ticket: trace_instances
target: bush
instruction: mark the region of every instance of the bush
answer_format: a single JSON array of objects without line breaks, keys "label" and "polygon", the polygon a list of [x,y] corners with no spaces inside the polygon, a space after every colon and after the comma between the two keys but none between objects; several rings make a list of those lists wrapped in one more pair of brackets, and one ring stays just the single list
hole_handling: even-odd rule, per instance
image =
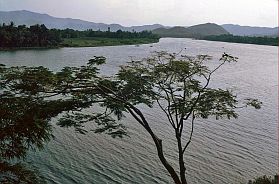
[{"label": "bush", "polygon": [[264,176],[256,178],[256,179],[252,181],[253,180],[249,180],[248,184],[277,184],[278,182],[278,175],[275,175],[274,179],[272,179],[272,177],[264,175]]}]

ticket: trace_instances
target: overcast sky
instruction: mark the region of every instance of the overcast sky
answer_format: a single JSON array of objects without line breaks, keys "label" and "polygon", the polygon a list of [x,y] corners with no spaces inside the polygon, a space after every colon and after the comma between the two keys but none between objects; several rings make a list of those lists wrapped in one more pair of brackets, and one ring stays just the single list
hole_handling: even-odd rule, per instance
[{"label": "overcast sky", "polygon": [[113,23],[118,23],[126,26],[158,23],[171,26],[174,25],[190,26],[195,24],[211,22],[219,24],[223,24],[228,23],[244,25],[273,27],[278,26],[278,0],[0,0],[0,11],[21,10],[28,10],[41,13],[45,13],[57,17],[65,17],[82,19],[94,22]]}]

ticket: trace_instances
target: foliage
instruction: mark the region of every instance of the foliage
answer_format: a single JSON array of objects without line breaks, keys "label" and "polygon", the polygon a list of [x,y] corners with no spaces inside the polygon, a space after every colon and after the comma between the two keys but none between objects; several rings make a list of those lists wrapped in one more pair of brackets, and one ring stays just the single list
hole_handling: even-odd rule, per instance
[{"label": "foliage", "polygon": [[11,164],[7,162],[0,162],[0,183],[5,184],[44,184],[45,182],[44,180],[40,179],[36,171],[28,169],[25,165],[20,163],[12,164]]},{"label": "foliage", "polygon": [[[190,143],[193,134],[195,118],[206,119],[210,117],[221,118],[237,118],[238,114],[234,109],[250,106],[260,108],[261,103],[255,99],[248,98],[243,103],[238,101],[236,96],[231,90],[210,88],[211,76],[222,66],[227,63],[235,62],[237,58],[224,53],[219,61],[215,62],[215,68],[209,68],[206,63],[213,58],[206,55],[199,55],[195,57],[185,56],[178,53],[156,52],[153,56],[137,61],[133,61],[122,67],[115,76],[104,76],[99,73],[99,65],[105,64],[106,58],[96,56],[88,62],[86,66],[74,67],[65,67],[59,73],[54,73],[43,67],[10,67],[0,66],[0,96],[2,105],[0,110],[1,114],[1,128],[6,131],[1,131],[0,141],[1,147],[0,154],[2,159],[7,159],[24,156],[29,148],[41,147],[43,143],[51,137],[51,128],[48,123],[51,119],[59,114],[63,115],[58,124],[63,127],[74,127],[79,133],[87,133],[84,124],[88,122],[95,123],[94,133],[105,133],[114,137],[121,137],[127,135],[125,127],[118,122],[128,113],[149,133],[157,149],[158,157],[173,179],[176,184],[186,184],[184,154]],[[159,106],[168,121],[170,127],[172,127],[177,144],[179,172],[168,162],[163,149],[163,139],[156,135],[156,131],[151,128],[150,123],[141,110],[142,104],[147,108],[151,108],[155,105]],[[184,142],[185,124],[190,124],[192,128],[188,130],[190,134],[188,141]]]},{"label": "foliage", "polygon": [[[133,44],[142,43],[153,41],[158,41],[159,37],[151,33],[150,31],[134,32],[123,31],[119,30],[115,32],[105,31],[93,31],[92,29],[81,31],[70,29],[58,30],[60,29],[48,29],[44,24],[40,25],[35,25],[28,27],[24,25],[15,26],[13,22],[9,25],[4,24],[0,25],[0,48],[4,48],[35,47],[57,47],[61,45],[64,46],[75,46],[71,43],[62,43],[63,39],[75,38],[79,38],[86,39],[90,42],[94,37],[96,41],[94,46],[105,45],[117,45],[133,43]],[[113,41],[112,43],[107,41],[105,38],[110,38],[109,41]],[[93,44],[85,45],[86,46],[90,46]],[[114,42],[116,38],[117,42]]]},{"label": "foliage", "polygon": [[104,38],[129,38],[127,39],[136,38],[154,38],[158,39],[159,37],[156,35],[152,34],[152,32],[150,31],[135,32],[135,31],[132,32],[119,30],[115,32],[107,31],[102,31],[98,30],[94,31],[95,30],[89,29],[84,31],[80,31],[71,29],[66,29],[64,30],[60,30],[61,36],[63,38],[81,38],[85,37]]},{"label": "foliage", "polygon": [[213,41],[234,42],[232,43],[243,43],[252,44],[267,45],[278,46],[278,37],[267,37],[249,36],[236,36],[229,34],[225,35],[211,36],[206,36],[201,39],[203,39]]},{"label": "foliage", "polygon": [[58,46],[58,44],[62,41],[59,35],[56,30],[50,30],[45,27],[45,25],[34,25],[29,27],[29,28],[24,25],[14,26],[14,23],[13,25],[12,21],[10,25],[6,25],[4,24],[0,26],[0,48],[2,47],[6,48],[19,47],[49,47]]},{"label": "foliage", "polygon": [[61,42],[61,46],[70,47],[88,47],[105,46],[124,45],[146,44],[151,43],[158,42],[158,39],[154,38],[108,38],[90,37],[83,37],[79,38],[64,38],[62,44]]},{"label": "foliage", "polygon": [[277,184],[278,182],[278,175],[275,176],[273,180],[272,178],[265,175],[264,176],[256,178],[256,179],[252,181],[251,179],[248,183],[249,184]]}]

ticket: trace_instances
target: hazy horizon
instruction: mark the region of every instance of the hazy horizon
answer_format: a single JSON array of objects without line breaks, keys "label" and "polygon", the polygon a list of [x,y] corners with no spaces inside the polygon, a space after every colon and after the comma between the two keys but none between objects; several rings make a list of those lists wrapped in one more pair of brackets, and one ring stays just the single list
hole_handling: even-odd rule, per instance
[{"label": "hazy horizon", "polygon": [[[79,19],[92,22],[111,24],[120,24],[124,26],[131,26],[153,24],[161,24],[167,26],[188,26],[206,23],[215,23],[220,25],[225,24],[236,24],[244,26],[274,27],[278,27],[278,19],[277,12],[278,0],[267,0],[264,2],[256,2],[253,0],[237,0],[233,1],[225,0],[216,0],[206,1],[202,0],[198,1],[190,0],[155,0],[151,1],[143,0],[82,0],[78,1],[74,0],[61,0],[57,2],[53,0],[39,2],[35,0],[25,0],[24,2],[20,0],[8,0],[10,1],[0,0],[0,11],[8,11],[25,10],[49,15],[54,17]],[[190,4],[191,8],[188,8]]]}]

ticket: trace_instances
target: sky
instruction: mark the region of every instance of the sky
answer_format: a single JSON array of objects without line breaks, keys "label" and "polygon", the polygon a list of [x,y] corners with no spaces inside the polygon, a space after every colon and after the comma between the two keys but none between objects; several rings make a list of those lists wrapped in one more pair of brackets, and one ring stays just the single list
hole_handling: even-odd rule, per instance
[{"label": "sky", "polygon": [[52,16],[66,18],[76,18],[93,22],[112,23],[117,23],[125,26],[149,24],[159,23],[168,26],[180,25],[181,26],[189,26],[197,24],[210,22],[220,24],[233,24],[268,27],[278,27],[278,0],[0,0],[0,11],[27,10],[42,13],[46,13]]}]

